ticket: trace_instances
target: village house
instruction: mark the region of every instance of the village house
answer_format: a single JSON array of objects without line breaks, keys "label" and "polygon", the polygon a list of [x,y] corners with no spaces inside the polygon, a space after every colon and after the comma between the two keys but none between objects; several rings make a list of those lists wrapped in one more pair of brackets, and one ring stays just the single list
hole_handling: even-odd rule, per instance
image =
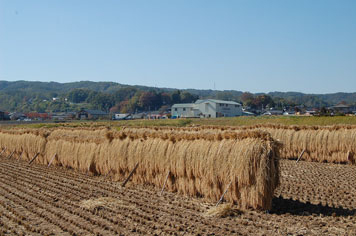
[{"label": "village house", "polygon": [[52,120],[71,120],[76,116],[76,112],[54,112],[50,114],[52,115],[51,116]]},{"label": "village house", "polygon": [[99,110],[93,110],[85,109],[81,109],[80,111],[76,113],[76,118],[82,120],[89,120],[104,119],[109,118],[109,114],[103,111]]},{"label": "village house", "polygon": [[350,113],[354,110],[353,109],[352,107],[348,105],[343,103],[340,103],[336,105],[329,108],[331,110],[335,112],[344,113],[344,114],[349,113]]},{"label": "village house", "polygon": [[13,112],[9,114],[10,119],[13,120],[23,120],[28,119],[26,115],[24,113],[18,112]]},{"label": "village house", "polygon": [[129,113],[120,113],[122,114],[117,113],[119,114],[114,114],[113,120],[129,120],[133,119],[131,114]]},{"label": "village house", "polygon": [[31,112],[26,114],[25,114],[28,119],[35,120],[46,120],[51,119],[51,116],[47,113],[46,113]]},{"label": "village house", "polygon": [[170,113],[165,111],[166,112],[158,111],[153,111],[148,113],[147,113],[145,117],[145,119],[168,119]]},{"label": "village house", "polygon": [[267,116],[274,116],[283,115],[283,110],[281,110],[269,109],[262,113],[262,115]]},{"label": "village house", "polygon": [[192,117],[201,118],[206,118],[229,117],[242,116],[242,107],[239,103],[231,101],[227,101],[212,99],[201,99],[203,100],[198,100],[194,103],[180,104],[174,104],[171,110],[172,118],[194,118]]}]

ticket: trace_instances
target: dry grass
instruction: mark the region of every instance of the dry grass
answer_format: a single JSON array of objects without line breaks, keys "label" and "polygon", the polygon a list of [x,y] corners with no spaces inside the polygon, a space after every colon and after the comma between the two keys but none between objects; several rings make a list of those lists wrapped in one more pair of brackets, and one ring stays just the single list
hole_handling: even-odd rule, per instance
[{"label": "dry grass", "polygon": [[205,214],[206,217],[218,217],[222,218],[232,216],[240,215],[241,213],[241,211],[240,210],[236,208],[236,206],[230,203],[226,203],[228,204],[221,204],[217,206],[215,206],[209,209]]},{"label": "dry grass", "polygon": [[127,128],[120,131],[113,131],[109,129],[99,129],[86,128],[78,129],[63,129],[39,130],[3,130],[0,134],[0,146],[8,147],[8,151],[24,152],[26,161],[37,152],[42,153],[35,162],[47,164],[56,152],[57,156],[52,165],[60,165],[96,175],[110,173],[117,180],[123,180],[138,162],[139,165],[132,180],[135,183],[152,184],[161,187],[167,172],[171,172],[166,188],[171,191],[191,196],[203,197],[217,202],[230,180],[233,184],[225,197],[227,201],[237,203],[241,208],[270,209],[274,191],[279,182],[278,150],[279,146],[266,132],[256,131],[203,131],[190,131],[175,129],[160,130]]}]

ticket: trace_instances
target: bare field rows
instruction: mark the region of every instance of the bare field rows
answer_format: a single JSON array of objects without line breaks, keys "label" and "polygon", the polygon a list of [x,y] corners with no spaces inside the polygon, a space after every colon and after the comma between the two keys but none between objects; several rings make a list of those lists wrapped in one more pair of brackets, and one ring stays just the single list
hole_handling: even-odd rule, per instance
[{"label": "bare field rows", "polygon": [[[300,162],[281,160],[281,185],[276,189],[272,209],[269,213],[265,212],[247,210],[240,212],[233,212],[230,216],[223,218],[206,216],[207,211],[214,205],[202,199],[190,198],[177,194],[167,192],[160,196],[160,190],[151,186],[136,185],[131,182],[125,189],[117,182],[111,181],[109,177],[93,177],[70,170],[57,167],[46,168],[46,166],[35,164],[29,167],[27,162],[0,158],[0,235],[322,235],[356,235],[355,215],[356,203],[354,197],[356,193],[356,168],[352,166],[321,163]],[[102,205],[92,208],[87,208],[83,205],[83,201],[90,200],[110,200],[110,205]]]}]

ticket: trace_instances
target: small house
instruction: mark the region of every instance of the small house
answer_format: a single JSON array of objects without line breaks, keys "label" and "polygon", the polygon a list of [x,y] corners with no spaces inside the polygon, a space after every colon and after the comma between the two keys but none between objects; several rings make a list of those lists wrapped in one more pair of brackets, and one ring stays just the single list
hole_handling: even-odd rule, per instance
[{"label": "small house", "polygon": [[195,103],[179,104],[175,104],[172,106],[171,113],[173,118],[187,118],[191,117],[204,118],[231,117],[240,116],[242,115],[242,107],[239,103],[231,101],[226,101],[214,99],[199,99]]},{"label": "small house", "polygon": [[14,113],[10,113],[9,116],[11,120],[17,120],[21,121],[27,119],[28,119],[26,115],[24,113],[18,112],[12,112]]},{"label": "small house", "polygon": [[54,112],[50,115],[53,121],[54,120],[59,120],[57,121],[66,120],[72,120],[76,115],[76,113],[74,112]]},{"label": "small house", "polygon": [[122,113],[120,114],[114,114],[114,115],[113,119],[116,120],[129,120],[133,119],[131,114],[129,113]]},{"label": "small house", "polygon": [[350,106],[343,103],[340,103],[336,105],[329,108],[330,109],[334,111],[334,112],[345,113],[351,113],[353,109]]},{"label": "small house", "polygon": [[271,109],[273,110],[268,110],[261,115],[268,116],[274,116],[283,115],[284,112],[281,110],[275,110]]},{"label": "small house", "polygon": [[76,118],[82,120],[90,120],[103,119],[107,119],[109,115],[109,114],[103,111],[99,110],[93,110],[85,109],[81,109],[80,111],[76,113]]}]

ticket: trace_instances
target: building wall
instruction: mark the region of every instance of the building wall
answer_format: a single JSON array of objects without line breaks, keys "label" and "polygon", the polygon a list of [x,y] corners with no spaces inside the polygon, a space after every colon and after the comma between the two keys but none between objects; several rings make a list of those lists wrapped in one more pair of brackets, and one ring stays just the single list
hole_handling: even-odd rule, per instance
[{"label": "building wall", "polygon": [[84,120],[88,119],[89,116],[87,112],[79,112],[76,114],[76,118],[79,119]]},{"label": "building wall", "polygon": [[241,116],[242,114],[242,109],[241,105],[229,104],[217,104],[217,108],[216,113],[217,111],[219,118],[220,116],[225,117],[230,117]]},{"label": "building wall", "polygon": [[199,109],[202,114],[201,117],[204,118],[216,118],[216,103],[210,101],[206,101],[198,104],[197,105]]},{"label": "building wall", "polygon": [[188,106],[186,107],[174,107],[173,105],[172,110],[172,116],[175,117],[183,118],[184,116],[185,118],[192,117],[197,117],[193,108],[193,107]]},{"label": "building wall", "polygon": [[193,106],[190,104],[185,107],[180,106],[178,107],[173,106],[171,112],[173,117],[177,117],[181,118],[186,117],[186,118],[191,117],[212,118],[221,117],[230,117],[241,116],[242,114],[242,109],[241,105],[229,104],[224,104],[216,103],[212,101],[208,100],[205,101],[200,103],[195,103]]}]

